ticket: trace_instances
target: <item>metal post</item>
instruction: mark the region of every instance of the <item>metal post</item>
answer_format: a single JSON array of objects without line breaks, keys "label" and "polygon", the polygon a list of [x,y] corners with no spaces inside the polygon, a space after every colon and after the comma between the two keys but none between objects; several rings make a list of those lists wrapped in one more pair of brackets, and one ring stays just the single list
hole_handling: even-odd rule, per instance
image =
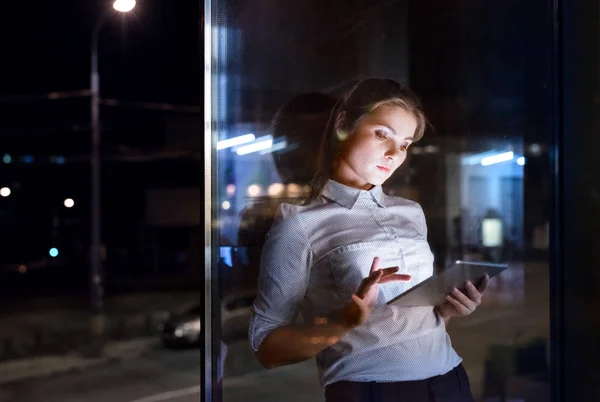
[{"label": "metal post", "polygon": [[91,43],[91,71],[90,78],[91,100],[91,124],[92,128],[91,141],[91,228],[90,261],[90,305],[92,316],[92,333],[96,339],[100,339],[104,331],[103,306],[104,290],[103,285],[104,279],[101,255],[101,146],[100,99],[100,81],[98,65],[98,39],[100,30],[106,17],[106,13],[99,18],[93,31]]}]

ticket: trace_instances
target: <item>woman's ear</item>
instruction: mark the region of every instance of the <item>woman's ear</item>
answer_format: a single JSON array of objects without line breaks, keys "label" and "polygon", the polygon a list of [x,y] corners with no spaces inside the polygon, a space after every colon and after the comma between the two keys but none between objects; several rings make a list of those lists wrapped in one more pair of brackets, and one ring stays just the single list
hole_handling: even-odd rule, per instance
[{"label": "woman's ear", "polygon": [[335,133],[338,141],[343,141],[348,138],[349,133],[343,128],[345,125],[345,121],[346,116],[345,112],[340,112],[337,117],[335,123]]}]

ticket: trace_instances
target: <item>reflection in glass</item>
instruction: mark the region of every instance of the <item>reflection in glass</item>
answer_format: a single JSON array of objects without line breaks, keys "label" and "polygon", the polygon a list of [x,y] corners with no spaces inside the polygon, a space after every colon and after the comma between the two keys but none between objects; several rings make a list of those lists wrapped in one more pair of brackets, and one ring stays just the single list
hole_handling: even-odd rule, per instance
[{"label": "reflection in glass", "polygon": [[[475,398],[525,398],[530,389],[547,389],[544,375],[547,365],[545,347],[548,337],[548,185],[547,172],[549,123],[546,114],[552,101],[546,89],[551,83],[548,67],[552,61],[545,34],[551,32],[544,17],[547,5],[539,0],[527,6],[515,1],[478,4],[461,2],[441,7],[436,1],[304,1],[286,5],[266,0],[253,4],[223,0],[213,1],[223,13],[218,27],[213,28],[218,41],[213,57],[222,68],[212,79],[219,84],[215,97],[219,112],[217,163],[219,194],[212,200],[219,205],[220,245],[230,248],[222,256],[227,262],[222,269],[224,295],[234,294],[256,287],[263,244],[279,204],[302,202],[315,171],[320,138],[334,105],[361,77],[386,76],[406,84],[420,94],[431,124],[423,140],[409,149],[407,161],[383,187],[387,193],[421,203],[429,226],[428,238],[438,272],[457,259],[508,262],[509,270],[491,282],[481,307],[472,317],[451,321],[448,328],[454,349],[463,357]],[[229,350],[225,367],[225,400],[324,400],[312,360],[287,369],[263,372],[244,339],[232,337],[227,342]],[[263,373],[241,387],[235,378],[250,372]]]}]

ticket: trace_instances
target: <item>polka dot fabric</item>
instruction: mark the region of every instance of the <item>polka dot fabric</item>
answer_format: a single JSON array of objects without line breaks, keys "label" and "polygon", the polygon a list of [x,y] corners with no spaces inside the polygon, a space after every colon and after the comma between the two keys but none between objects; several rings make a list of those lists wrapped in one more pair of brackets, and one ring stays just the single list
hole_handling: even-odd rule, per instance
[{"label": "polka dot fabric", "polygon": [[274,224],[268,234],[262,252],[258,294],[254,304],[249,333],[250,345],[256,351],[267,335],[275,328],[298,321],[313,322],[315,318],[327,316],[347,305],[363,279],[368,276],[374,256],[380,257],[380,267],[399,266],[399,273],[411,274],[412,281],[380,284],[377,307],[365,323],[349,332],[336,343],[316,356],[322,386],[338,381],[367,381],[388,382],[420,380],[447,373],[460,363],[461,359],[453,349],[443,321],[431,307],[386,306],[387,301],[429,277],[433,274],[433,256],[427,241],[427,230],[423,211],[417,203],[405,199],[384,194],[380,185],[369,191],[355,189],[330,180],[319,198],[307,206],[280,204]]}]

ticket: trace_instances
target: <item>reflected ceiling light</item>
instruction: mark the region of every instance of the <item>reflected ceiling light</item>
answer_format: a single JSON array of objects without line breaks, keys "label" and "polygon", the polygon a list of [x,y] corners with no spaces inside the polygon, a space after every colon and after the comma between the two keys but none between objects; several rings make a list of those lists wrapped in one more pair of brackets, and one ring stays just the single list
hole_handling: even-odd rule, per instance
[{"label": "reflected ceiling light", "polygon": [[228,184],[226,187],[226,192],[228,196],[232,196],[234,195],[236,190],[236,186],[233,184]]},{"label": "reflected ceiling light", "polygon": [[217,150],[220,150],[241,145],[252,142],[256,139],[254,134],[247,134],[244,135],[217,142]]},{"label": "reflected ceiling light", "polygon": [[113,6],[116,11],[123,12],[129,12],[135,8],[136,4],[136,0],[115,0],[113,4]]},{"label": "reflected ceiling light", "polygon": [[236,151],[237,154],[241,156],[260,151],[264,150],[269,149],[273,146],[273,140],[271,136],[266,136],[260,138],[255,142],[251,144],[239,147]]},{"label": "reflected ceiling light", "polygon": [[511,151],[508,152],[500,153],[482,158],[481,161],[481,165],[483,166],[487,166],[503,162],[510,161],[514,159],[514,153]]},{"label": "reflected ceiling light", "polygon": [[49,251],[49,255],[53,258],[57,257],[59,254],[59,253],[58,249],[53,247]]},{"label": "reflected ceiling light", "polygon": [[231,206],[230,202],[228,201],[224,201],[222,204],[222,208],[225,210],[229,210]]},{"label": "reflected ceiling light", "polygon": [[461,159],[461,163],[464,165],[479,165],[482,159],[488,156],[492,156],[500,153],[496,150],[492,150],[486,152],[464,156]]},{"label": "reflected ceiling light", "polygon": [[283,150],[287,148],[287,141],[283,140],[276,143],[273,143],[271,147],[267,149],[260,151],[261,154],[265,154],[278,151]]},{"label": "reflected ceiling light", "polygon": [[518,158],[517,159],[517,164],[521,166],[524,166],[525,164],[525,157],[520,157]]},{"label": "reflected ceiling light", "polygon": [[303,190],[301,186],[297,184],[293,183],[291,183],[287,185],[287,195],[290,197],[296,197],[301,195]]},{"label": "reflected ceiling light", "polygon": [[282,194],[285,190],[285,186],[281,183],[272,183],[268,188],[268,195],[273,197]]},{"label": "reflected ceiling light", "polygon": [[247,190],[249,196],[254,197],[258,196],[260,195],[262,190],[260,186],[256,184],[253,184],[249,186]]},{"label": "reflected ceiling light", "polygon": [[68,198],[64,200],[64,206],[67,208],[72,208],[74,205],[74,200],[70,198]]},{"label": "reflected ceiling light", "polygon": [[11,192],[11,189],[7,187],[4,187],[0,189],[0,196],[5,197],[6,197],[10,196]]}]

